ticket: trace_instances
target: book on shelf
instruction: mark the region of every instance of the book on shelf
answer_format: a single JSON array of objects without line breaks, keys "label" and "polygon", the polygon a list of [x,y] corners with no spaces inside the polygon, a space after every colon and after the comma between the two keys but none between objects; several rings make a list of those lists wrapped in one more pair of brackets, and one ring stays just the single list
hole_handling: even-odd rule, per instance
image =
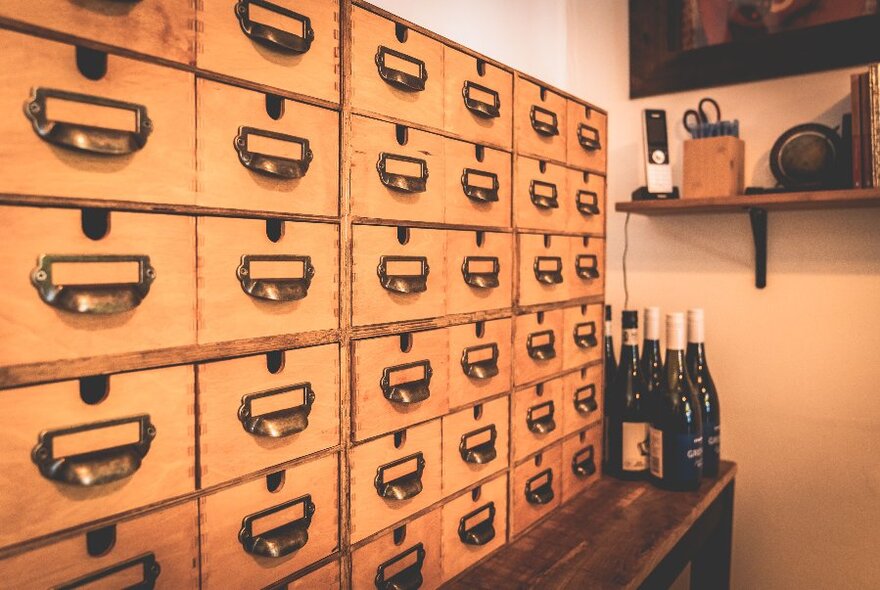
[{"label": "book on shelf", "polygon": [[880,187],[880,63],[869,66],[868,72],[851,75],[852,139],[852,168],[853,186],[859,188]]}]

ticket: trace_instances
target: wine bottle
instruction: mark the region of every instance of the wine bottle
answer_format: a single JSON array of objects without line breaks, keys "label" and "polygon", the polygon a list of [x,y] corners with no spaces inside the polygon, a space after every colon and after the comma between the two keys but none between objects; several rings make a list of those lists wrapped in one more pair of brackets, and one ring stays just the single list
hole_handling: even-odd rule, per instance
[{"label": "wine bottle", "polygon": [[688,375],[685,362],[685,336],[684,313],[669,313],[666,319],[667,332],[666,336],[667,348],[665,363],[665,372],[658,395],[654,396],[654,413],[650,431],[650,470],[653,481],[661,487],[676,490],[694,490],[699,487],[702,471],[702,424],[699,404],[694,386]]},{"label": "wine bottle", "polygon": [[647,477],[648,465],[648,430],[650,423],[650,414],[648,409],[647,386],[642,375],[639,363],[638,312],[633,310],[623,310],[622,315],[622,342],[619,363],[605,402],[607,411],[605,426],[606,430],[607,458],[606,470],[609,474],[624,479],[643,479]]},{"label": "wine bottle", "polygon": [[645,334],[641,362],[642,373],[648,386],[649,397],[654,397],[654,393],[659,391],[664,372],[660,346],[660,309],[656,307],[649,307],[644,309],[644,326]]},{"label": "wine bottle", "polygon": [[612,332],[612,310],[610,305],[605,305],[604,337],[605,359],[605,388],[607,392],[610,382],[617,370],[617,364],[615,356]]},{"label": "wine bottle", "polygon": [[717,477],[720,459],[720,409],[717,391],[707,364],[704,342],[704,311],[698,308],[688,310],[688,341],[686,355],[686,361],[688,372],[695,386],[701,410],[703,441],[703,476],[708,477]]}]

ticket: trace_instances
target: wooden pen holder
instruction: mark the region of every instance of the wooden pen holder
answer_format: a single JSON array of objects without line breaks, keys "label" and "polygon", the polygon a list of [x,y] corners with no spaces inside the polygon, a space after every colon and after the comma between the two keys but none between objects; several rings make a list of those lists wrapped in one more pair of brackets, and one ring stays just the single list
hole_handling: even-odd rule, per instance
[{"label": "wooden pen holder", "polygon": [[684,142],[683,179],[683,191],[682,198],[688,199],[695,198],[728,197],[744,194],[744,160],[745,144],[741,139],[729,136],[688,140]]}]

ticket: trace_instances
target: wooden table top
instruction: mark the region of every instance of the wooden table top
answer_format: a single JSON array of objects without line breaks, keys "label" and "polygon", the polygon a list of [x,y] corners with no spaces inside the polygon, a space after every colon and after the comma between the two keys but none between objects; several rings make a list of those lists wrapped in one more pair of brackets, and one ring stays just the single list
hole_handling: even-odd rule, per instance
[{"label": "wooden table top", "polygon": [[472,569],[467,571],[443,587],[463,590],[538,587],[545,589],[617,589],[638,587],[686,533],[734,478],[737,470],[736,463],[722,460],[718,478],[704,481],[697,492],[672,492],[659,489],[646,482],[626,482],[604,477],[579,497],[564,505],[520,538],[505,546]]}]

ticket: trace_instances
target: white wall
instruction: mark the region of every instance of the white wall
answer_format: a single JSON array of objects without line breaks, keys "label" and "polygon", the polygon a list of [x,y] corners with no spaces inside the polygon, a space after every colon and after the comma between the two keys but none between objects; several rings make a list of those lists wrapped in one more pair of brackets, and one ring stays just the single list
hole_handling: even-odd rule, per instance
[{"label": "white wall", "polygon": [[[735,588],[870,588],[880,579],[880,467],[876,449],[880,434],[880,209],[769,213],[768,288],[755,290],[751,236],[747,214],[656,218],[633,216],[629,223],[629,305],[636,308],[655,303],[668,311],[703,305],[707,314],[707,350],[721,397],[724,457],[740,463],[735,511],[733,584]],[[640,111],[647,107],[667,109],[676,184],[681,184],[681,141],[687,137],[678,120],[702,96],[711,95],[719,101],[726,117],[738,117],[747,147],[746,183],[770,185],[767,156],[775,138],[790,126],[812,120],[835,126],[848,108],[849,71],[830,72],[631,101],[628,97],[628,3],[621,0],[449,0],[443,2],[376,0],[380,6],[609,109],[609,202],[627,200],[632,190],[642,183]],[[607,298],[618,313],[624,302],[622,266],[625,215],[609,213]]]}]

